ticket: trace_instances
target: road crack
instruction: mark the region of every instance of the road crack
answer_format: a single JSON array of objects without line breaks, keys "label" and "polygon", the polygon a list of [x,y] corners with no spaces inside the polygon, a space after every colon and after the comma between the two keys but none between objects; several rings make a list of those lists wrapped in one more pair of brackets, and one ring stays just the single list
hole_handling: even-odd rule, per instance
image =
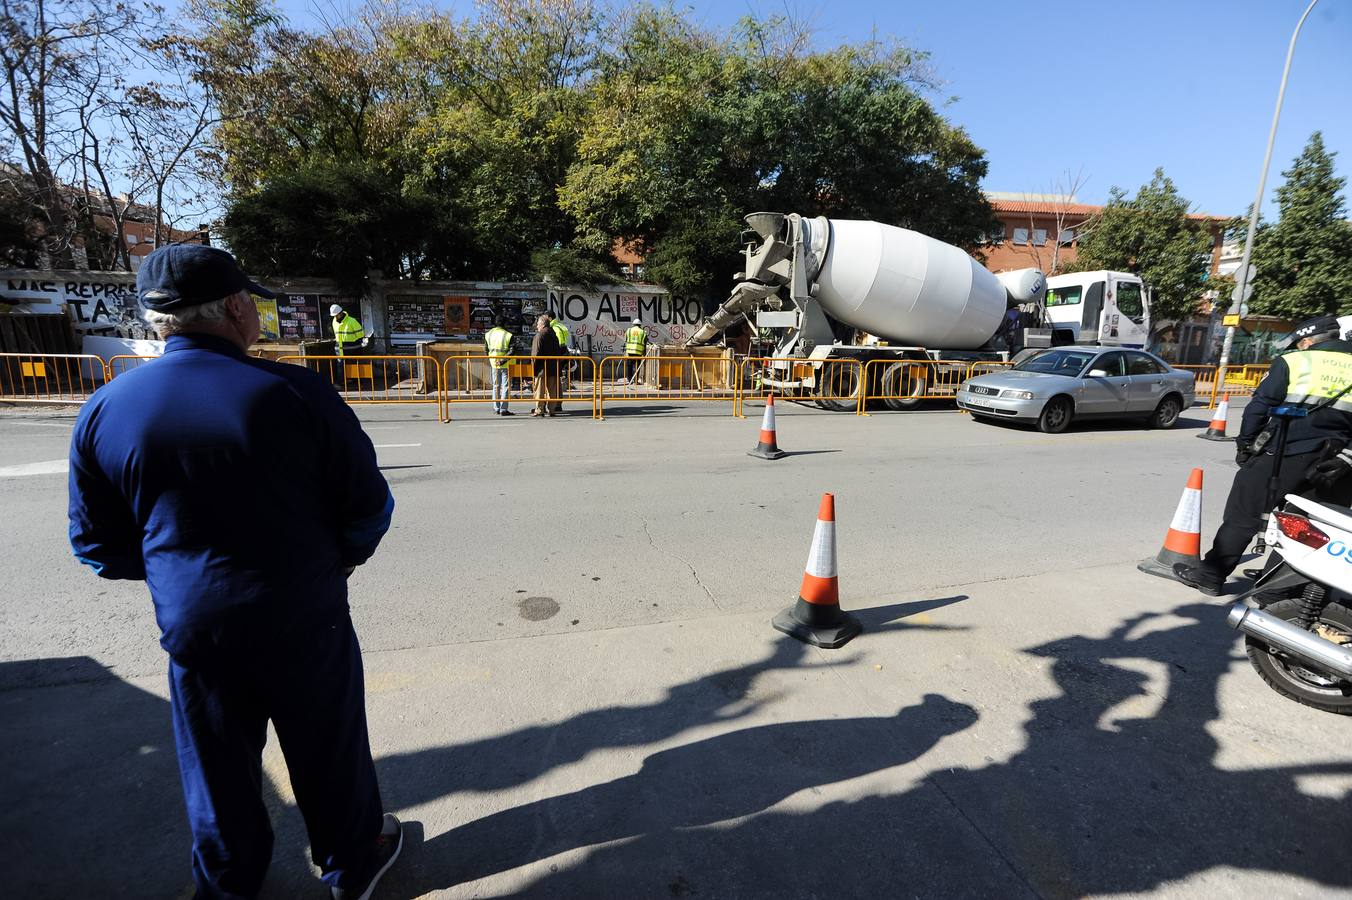
[{"label": "road crack", "polygon": [[689,570],[695,582],[707,595],[716,609],[722,612],[723,608],[715,596],[701,579],[695,566],[682,556],[672,551],[657,545],[649,529],[649,525],[646,519],[641,519],[643,530],[651,546],[658,551],[682,562]]}]

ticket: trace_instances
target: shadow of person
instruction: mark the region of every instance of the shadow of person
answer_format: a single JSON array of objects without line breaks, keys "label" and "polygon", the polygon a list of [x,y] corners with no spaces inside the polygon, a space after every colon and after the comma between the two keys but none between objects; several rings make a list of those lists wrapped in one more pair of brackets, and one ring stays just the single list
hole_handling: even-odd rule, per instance
[{"label": "shadow of person", "polygon": [[[192,894],[191,835],[187,824],[168,701],[121,679],[90,657],[73,657],[0,662],[0,718],[4,732],[0,747],[0,890],[7,897],[184,896]],[[262,789],[278,838],[264,894],[292,897],[317,887],[307,862],[308,842],[298,811],[285,805],[265,777]]]},{"label": "shadow of person", "polygon": [[974,708],[930,693],[920,703],[884,717],[838,718],[779,723],[744,728],[651,754],[636,774],[492,814],[440,835],[422,848],[420,882],[411,893],[433,890],[499,873],[573,849],[630,838],[661,835],[754,815],[798,792],[855,778],[907,763],[929,750],[943,737],[972,726],[978,719]]},{"label": "shadow of person", "polygon": [[[1026,651],[1049,660],[1058,695],[1031,702],[1024,746],[1007,760],[975,768],[936,768],[906,791],[826,804],[805,813],[781,808],[717,827],[676,827],[592,848],[581,858],[565,859],[516,892],[521,897],[639,898],[696,895],[753,898],[937,896],[1062,898],[1152,891],[1207,872],[1210,880],[1190,887],[1200,897],[1270,889],[1275,882],[1235,882],[1244,870],[1303,878],[1329,889],[1352,887],[1352,868],[1346,864],[1346,845],[1352,811],[1341,789],[1312,796],[1297,780],[1335,776],[1344,785],[1352,770],[1347,761],[1273,767],[1217,762],[1217,682],[1236,660],[1234,632],[1225,625],[1226,607],[1190,603],[1161,615],[1147,614],[1125,620],[1106,637],[1071,637]],[[1310,726],[1339,727],[1341,721],[1310,711]],[[1226,750],[1240,758],[1256,755],[1231,739]],[[1267,690],[1254,675],[1251,690]],[[539,832],[548,840],[558,823]],[[497,865],[511,857],[499,851]]]},{"label": "shadow of person", "polygon": [[[594,750],[610,747],[639,746],[670,738],[696,726],[745,717],[762,706],[766,695],[757,689],[757,680],[768,673],[800,666],[811,648],[787,637],[775,641],[767,658],[748,664],[729,668],[671,687],[662,698],[647,704],[608,707],[578,714],[564,721],[534,726],[479,740],[377,758],[376,763],[383,796],[389,809],[408,808],[461,791],[490,792],[527,783],[558,767],[580,760]],[[950,626],[906,623],[905,618],[966,600],[966,594],[862,609],[854,612],[870,633],[907,629],[948,630]]]}]

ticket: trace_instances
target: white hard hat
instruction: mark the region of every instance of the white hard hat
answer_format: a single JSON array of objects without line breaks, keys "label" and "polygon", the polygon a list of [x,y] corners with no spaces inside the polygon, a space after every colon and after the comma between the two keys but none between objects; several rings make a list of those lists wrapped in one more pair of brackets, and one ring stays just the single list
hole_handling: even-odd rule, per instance
[{"label": "white hard hat", "polygon": [[331,305],[329,309],[330,315],[335,316],[345,311],[341,305],[335,303]]}]

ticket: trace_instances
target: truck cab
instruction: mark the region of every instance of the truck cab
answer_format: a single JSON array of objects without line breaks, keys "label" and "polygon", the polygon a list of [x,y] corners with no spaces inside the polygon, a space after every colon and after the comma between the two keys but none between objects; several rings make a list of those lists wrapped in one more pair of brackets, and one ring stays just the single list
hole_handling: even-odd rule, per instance
[{"label": "truck cab", "polygon": [[1149,338],[1150,328],[1148,288],[1139,276],[1128,273],[1099,270],[1048,277],[1045,307],[1047,320],[1053,329],[1070,331],[1075,343],[1144,348]]}]

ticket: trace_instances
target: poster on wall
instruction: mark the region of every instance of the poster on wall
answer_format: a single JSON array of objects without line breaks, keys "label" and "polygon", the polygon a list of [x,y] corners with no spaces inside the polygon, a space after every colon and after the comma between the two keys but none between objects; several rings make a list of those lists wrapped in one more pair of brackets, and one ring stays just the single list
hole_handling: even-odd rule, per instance
[{"label": "poster on wall", "polygon": [[638,291],[630,287],[601,288],[595,291],[551,286],[548,293],[548,311],[560,317],[569,328],[579,348],[596,358],[623,354],[626,332],[635,320],[639,321],[647,331],[650,344],[681,344],[693,334],[702,319],[702,307],[698,300],[675,300],[664,291]]},{"label": "poster on wall", "polygon": [[323,336],[321,323],[320,304],[326,299],[319,295],[279,294],[277,301],[279,343],[298,343],[302,341],[317,340]]},{"label": "poster on wall", "polygon": [[443,298],[444,329],[442,333],[453,339],[466,339],[469,335],[471,300],[468,296],[449,296]]},{"label": "poster on wall", "polygon": [[255,304],[258,311],[260,323],[260,338],[276,341],[280,341],[279,318],[277,300],[267,300],[255,297]]}]

